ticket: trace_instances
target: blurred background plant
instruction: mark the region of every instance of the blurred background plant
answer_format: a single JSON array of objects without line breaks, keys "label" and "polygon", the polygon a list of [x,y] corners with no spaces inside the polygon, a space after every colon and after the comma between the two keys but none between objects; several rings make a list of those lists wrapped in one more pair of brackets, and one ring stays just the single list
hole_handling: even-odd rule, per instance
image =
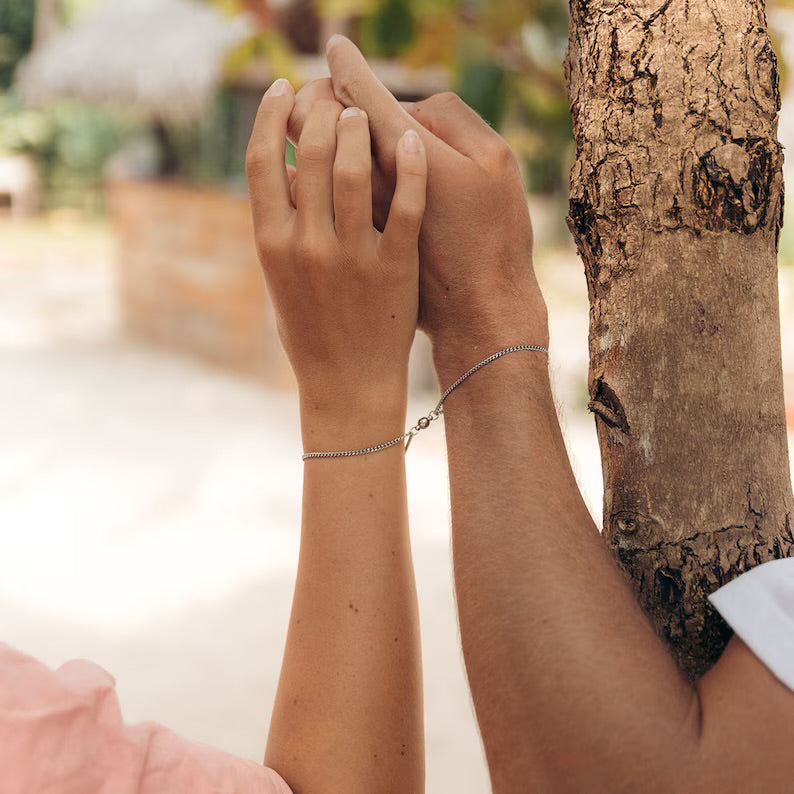
[{"label": "blurred background plant", "polygon": [[[35,159],[42,188],[40,199],[42,209],[64,206],[75,206],[90,212],[98,211],[103,207],[102,196],[103,169],[109,157],[121,147],[135,129],[135,124],[121,114],[82,103],[63,101],[40,107],[30,106],[14,87],[14,75],[17,67],[33,46],[37,4],[23,0],[0,0],[0,155],[27,155]],[[58,10],[58,23],[67,25],[91,6],[91,0],[66,0]]]},{"label": "blurred background plant", "polygon": [[[188,124],[167,124],[167,141],[144,115],[101,108],[88,104],[48,103],[39,110],[27,106],[13,86],[15,69],[31,48],[77,22],[108,0],[0,0],[0,152],[33,154],[38,161],[44,186],[45,206],[56,206],[80,199],[99,209],[103,166],[111,154],[126,145],[148,153],[167,145],[167,167],[150,166],[192,181],[243,183],[243,151],[259,94],[272,76],[285,75],[298,84],[307,76],[302,62],[322,51],[323,39],[336,29],[351,35],[371,59],[397,62],[416,78],[429,68],[442,69],[449,85],[507,138],[523,164],[528,192],[565,196],[572,142],[562,66],[567,39],[567,3],[563,0],[253,0],[194,0],[230,16],[246,13],[255,24],[249,36],[225,55],[225,78],[205,113]],[[419,98],[423,93],[420,79],[412,92],[409,79],[403,98]],[[769,4],[773,10],[794,8],[794,0],[775,0]]]},{"label": "blurred background plant", "polygon": [[[444,72],[447,84],[507,136],[525,166],[529,191],[562,194],[566,184],[566,167],[570,149],[570,128],[561,67],[567,32],[567,12],[563,0],[506,0],[496,3],[479,0],[300,0],[267,3],[263,0],[198,0],[228,15],[247,14],[254,23],[252,34],[226,54],[224,80],[203,115],[189,124],[167,124],[168,171],[190,181],[243,183],[243,151],[259,95],[271,76],[284,74],[299,84],[305,76],[304,61],[321,52],[325,34],[338,28],[353,36],[369,58],[400,63],[408,77],[402,90],[403,98],[419,98],[424,94],[420,74],[430,67]],[[30,154],[38,163],[44,208],[75,204],[88,211],[102,209],[102,174],[107,159],[122,147],[150,153],[164,143],[147,114],[136,113],[134,108],[107,107],[81,101],[59,99],[31,107],[14,83],[15,70],[34,47],[42,46],[60,31],[78,23],[102,5],[102,0],[0,0],[0,153]]]},{"label": "blurred background plant", "polygon": [[[321,52],[326,34],[340,30],[353,38],[370,60],[396,60],[416,77],[428,68],[441,68],[447,75],[447,87],[457,92],[493,126],[503,132],[526,167],[527,190],[538,193],[562,193],[567,183],[566,169],[571,145],[571,132],[561,63],[567,40],[567,6],[563,0],[343,0],[298,0],[285,4],[273,4],[271,12],[258,15],[264,28],[240,48],[229,61],[230,73],[259,58],[269,61],[274,73],[290,76],[297,71],[294,56]],[[226,11],[250,11],[263,5],[253,0],[211,0]],[[405,98],[422,98],[421,81],[411,91],[410,78],[402,92]]]}]

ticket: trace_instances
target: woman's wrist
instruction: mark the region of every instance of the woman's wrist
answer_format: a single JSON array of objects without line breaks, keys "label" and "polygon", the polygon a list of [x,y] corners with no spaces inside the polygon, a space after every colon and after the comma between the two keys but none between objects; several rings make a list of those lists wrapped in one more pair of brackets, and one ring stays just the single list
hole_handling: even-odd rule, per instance
[{"label": "woman's wrist", "polygon": [[364,448],[393,439],[405,432],[407,396],[407,374],[400,380],[388,383],[366,384],[356,386],[349,384],[329,390],[300,391],[301,429],[305,451],[339,451]]}]

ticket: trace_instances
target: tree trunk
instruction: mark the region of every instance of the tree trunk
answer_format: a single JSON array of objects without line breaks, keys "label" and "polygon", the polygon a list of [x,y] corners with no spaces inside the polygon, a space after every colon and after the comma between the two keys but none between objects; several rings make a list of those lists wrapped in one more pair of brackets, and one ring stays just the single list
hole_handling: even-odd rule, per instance
[{"label": "tree trunk", "polygon": [[763,0],[572,0],[567,71],[577,157],[572,171],[569,224],[585,266],[590,302],[590,408],[595,414],[604,474],[604,535],[631,581],[642,605],[688,676],[699,676],[719,657],[731,632],[706,601],[706,595],[756,564],[793,554],[792,503],[783,396],[776,255],[783,208],[782,151],[776,137],[779,102],[777,63],[768,35]]}]

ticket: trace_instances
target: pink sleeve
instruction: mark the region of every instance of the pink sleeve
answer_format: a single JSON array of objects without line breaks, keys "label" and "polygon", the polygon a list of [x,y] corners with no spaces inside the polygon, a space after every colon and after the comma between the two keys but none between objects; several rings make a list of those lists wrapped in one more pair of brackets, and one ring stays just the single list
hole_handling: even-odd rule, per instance
[{"label": "pink sleeve", "polygon": [[87,661],[70,661],[54,672],[41,663],[0,643],[0,765],[3,794],[34,794],[47,791],[62,794],[211,794],[290,794],[290,789],[274,771],[207,746],[184,740],[160,725],[147,723],[129,727],[123,724],[112,678],[105,670]]}]

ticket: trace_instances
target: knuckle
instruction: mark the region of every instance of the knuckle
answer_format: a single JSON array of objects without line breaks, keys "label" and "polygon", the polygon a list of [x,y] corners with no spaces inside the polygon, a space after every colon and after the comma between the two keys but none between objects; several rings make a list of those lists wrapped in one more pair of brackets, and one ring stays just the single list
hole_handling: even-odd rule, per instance
[{"label": "knuckle", "polygon": [[414,200],[410,200],[403,198],[395,197],[391,209],[391,215],[401,224],[412,226],[417,225],[423,216],[424,206],[421,202]]},{"label": "knuckle", "polygon": [[410,255],[413,245],[404,239],[401,246],[397,247],[392,246],[380,250],[376,259],[379,278],[386,281],[389,286],[396,287],[404,287],[416,280],[417,268]]},{"label": "knuckle", "polygon": [[246,152],[245,164],[246,172],[249,177],[260,173],[269,167],[270,155],[268,148],[259,143],[250,142]]},{"label": "knuckle", "polygon": [[299,143],[297,151],[297,156],[299,160],[310,163],[326,163],[331,159],[332,153],[331,147],[325,142],[319,141],[308,141]]},{"label": "knuckle", "polygon": [[421,163],[416,163],[412,157],[410,162],[406,163],[404,162],[400,164],[399,175],[410,178],[413,180],[423,180],[426,178],[427,172],[426,166]]},{"label": "knuckle", "polygon": [[420,104],[425,107],[434,109],[449,110],[463,105],[462,99],[455,93],[451,91],[445,91],[433,95]]},{"label": "knuckle", "polygon": [[274,232],[268,228],[257,228],[255,236],[256,248],[261,260],[266,261],[283,258],[289,250],[289,241],[285,236]]},{"label": "knuckle", "polygon": [[368,185],[371,179],[371,168],[370,161],[352,164],[350,163],[341,164],[337,163],[334,167],[334,179],[336,183],[343,187],[348,187],[354,189],[359,189]]},{"label": "knuckle", "polygon": [[256,227],[254,236],[256,249],[260,259],[264,262],[268,258],[270,253],[268,237],[262,227]]},{"label": "knuckle", "polygon": [[334,92],[337,99],[344,105],[355,104],[355,98],[359,95],[362,84],[360,78],[350,74],[343,74],[340,78],[334,79],[333,84]]},{"label": "knuckle", "polygon": [[455,105],[458,106],[464,104],[462,99],[455,92],[449,91],[445,91],[436,95],[438,103],[445,106]]},{"label": "knuckle", "polygon": [[314,107],[316,112],[323,115],[332,115],[340,113],[343,107],[335,98],[331,97],[331,98],[324,97],[317,100]]},{"label": "knuckle", "polygon": [[319,238],[305,238],[297,242],[295,249],[295,258],[309,268],[319,267],[323,266],[327,258],[328,247]]},{"label": "knuckle", "polygon": [[314,103],[326,100],[333,101],[333,88],[329,77],[315,78],[305,83],[298,93],[304,100],[308,100]]},{"label": "knuckle", "polygon": [[363,256],[354,246],[344,250],[340,258],[341,264],[341,268],[345,275],[345,278],[354,283],[362,283],[371,278],[370,260],[365,256]]},{"label": "knuckle", "polygon": [[488,159],[500,168],[507,169],[514,167],[516,164],[515,156],[511,148],[504,138],[495,134],[492,141],[488,143],[487,152]]}]

